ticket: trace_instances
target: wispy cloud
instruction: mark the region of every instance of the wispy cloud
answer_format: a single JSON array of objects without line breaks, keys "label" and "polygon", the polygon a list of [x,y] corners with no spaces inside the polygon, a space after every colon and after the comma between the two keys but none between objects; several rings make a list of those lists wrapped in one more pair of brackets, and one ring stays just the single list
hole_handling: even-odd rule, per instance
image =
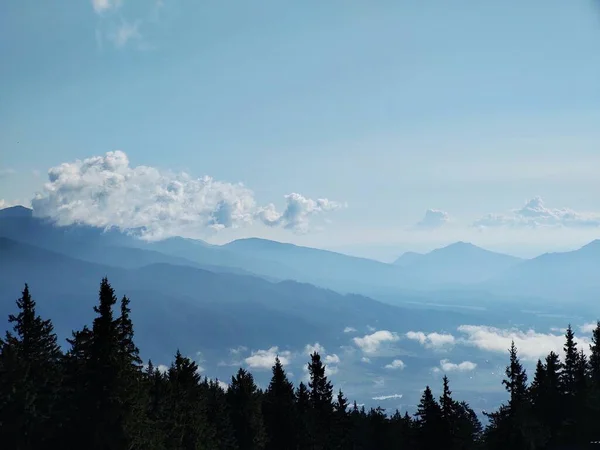
[{"label": "wispy cloud", "polygon": [[[132,167],[126,154],[120,150],[103,155],[61,164],[50,169],[48,173],[49,181],[32,202],[36,215],[53,219],[59,226],[79,223],[100,227],[116,227],[123,230],[134,230],[146,239],[160,239],[173,236],[192,237],[201,237],[203,231],[217,231],[222,229],[244,227],[263,219],[263,208],[257,205],[252,191],[240,183],[219,182],[208,176],[195,178],[185,173],[175,173],[146,166]],[[281,221],[281,225],[298,224],[305,232],[310,214],[296,209],[287,216],[299,215],[291,222]],[[317,202],[329,202],[324,199]]]},{"label": "wispy cloud", "polygon": [[568,208],[553,208],[547,207],[541,197],[534,197],[526,203],[523,207],[514,210],[506,214],[489,214],[481,218],[474,222],[474,226],[479,227],[509,227],[518,228],[527,227],[531,228],[550,227],[583,228],[581,227],[600,227],[600,212],[584,212],[578,211]]},{"label": "wispy cloud", "polygon": [[0,178],[3,178],[16,174],[16,172],[14,169],[10,168],[0,168]]},{"label": "wispy cloud", "polygon": [[92,6],[94,10],[97,14],[102,14],[108,11],[116,9],[120,7],[122,3],[122,0],[92,0]]},{"label": "wispy cloud", "polygon": [[[92,7],[94,11],[98,16],[98,23],[95,31],[96,35],[96,39],[99,49],[103,49],[103,42],[106,40],[112,43],[116,48],[121,49],[129,46],[134,48],[140,50],[145,50],[153,48],[141,33],[141,27],[147,28],[151,28],[157,24],[160,20],[160,11],[164,6],[163,0],[150,0],[140,4],[144,5],[144,9],[138,11],[132,19],[131,12],[132,8],[123,8],[123,0],[92,0]],[[137,45],[131,46],[132,42]]]},{"label": "wispy cloud", "polygon": [[358,331],[355,328],[351,327],[347,327],[342,331],[345,333],[352,333]]},{"label": "wispy cloud", "polygon": [[139,30],[141,23],[138,19],[138,21],[132,22],[123,21],[113,30],[109,33],[108,37],[114,44],[118,48],[122,48],[127,45],[130,41],[135,40],[140,40],[142,36]]},{"label": "wispy cloud", "polygon": [[392,395],[377,396],[372,398],[372,400],[378,401],[382,401],[396,399],[400,399],[404,396],[401,394],[390,394]]}]

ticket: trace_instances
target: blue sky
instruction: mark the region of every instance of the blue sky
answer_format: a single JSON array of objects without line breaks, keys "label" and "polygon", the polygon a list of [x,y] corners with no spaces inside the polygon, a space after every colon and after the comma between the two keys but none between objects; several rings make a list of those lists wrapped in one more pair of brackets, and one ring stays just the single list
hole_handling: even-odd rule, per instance
[{"label": "blue sky", "polygon": [[[216,242],[255,235],[389,259],[400,250],[424,250],[460,239],[515,253],[576,246],[600,235],[600,25],[600,6],[593,0],[548,0],[477,2],[462,0],[400,1],[252,2],[120,0],[68,1],[7,0],[0,4],[0,150],[0,198],[6,203],[28,203],[37,192],[45,199],[46,214],[57,217],[57,199],[82,203],[72,189],[65,195],[65,185],[44,188],[49,168],[120,150],[128,156],[128,167],[149,166],[163,174],[185,172],[194,177],[211,176],[216,180],[247,185],[256,204],[243,208],[234,221],[225,220],[222,231],[206,230],[206,221],[184,232]],[[326,198],[340,207],[327,209],[309,203],[317,213],[305,214],[301,234],[294,226],[294,207],[283,196],[297,192],[304,200]],[[121,214],[94,211],[95,203],[88,214],[127,226],[132,219]],[[527,210],[514,213],[537,195],[543,199]],[[429,227],[415,226],[434,208]],[[490,213],[485,230],[472,225]],[[227,201],[237,194],[228,185],[214,188],[227,190]],[[268,220],[251,220],[267,208]]]}]

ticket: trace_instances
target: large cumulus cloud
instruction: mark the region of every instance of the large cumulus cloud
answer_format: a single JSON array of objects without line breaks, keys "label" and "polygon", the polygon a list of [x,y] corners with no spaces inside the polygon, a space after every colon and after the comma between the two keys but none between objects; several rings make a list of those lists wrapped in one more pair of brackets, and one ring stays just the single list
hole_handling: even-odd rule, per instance
[{"label": "large cumulus cloud", "polygon": [[126,154],[119,150],[100,156],[64,163],[49,170],[48,174],[49,180],[32,201],[33,210],[37,216],[50,218],[62,226],[78,223],[99,227],[116,227],[123,230],[135,230],[148,239],[158,239],[174,236],[186,236],[195,237],[205,229],[216,230],[246,226],[258,221],[270,226],[279,226],[298,232],[306,232],[310,217],[336,209],[343,205],[325,199],[313,200],[294,193],[285,196],[288,207],[280,214],[273,205],[262,207],[256,204],[253,192],[242,184],[217,181],[210,177],[195,178],[185,173],[175,173],[146,166],[132,167]]},{"label": "large cumulus cloud", "polygon": [[548,208],[541,197],[535,197],[530,200],[522,207],[507,214],[489,214],[477,220],[474,225],[478,227],[497,227],[501,226],[510,227],[528,227],[532,228],[545,227],[566,227],[570,228],[583,227],[600,227],[600,213],[588,212],[580,212],[567,208]]}]

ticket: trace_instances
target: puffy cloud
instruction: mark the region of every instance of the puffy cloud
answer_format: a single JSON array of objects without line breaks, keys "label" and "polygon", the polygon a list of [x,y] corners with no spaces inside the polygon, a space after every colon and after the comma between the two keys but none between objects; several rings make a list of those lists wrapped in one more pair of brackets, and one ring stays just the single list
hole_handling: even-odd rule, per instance
[{"label": "puffy cloud", "polygon": [[378,351],[382,344],[387,343],[395,342],[399,340],[399,336],[395,333],[391,332],[387,330],[379,330],[370,335],[366,335],[362,337],[355,337],[353,340],[356,346],[360,348],[363,352],[368,353],[375,353]]},{"label": "puffy cloud", "polygon": [[382,401],[394,399],[400,399],[404,396],[401,394],[390,394],[392,395],[377,396],[372,398],[372,400],[378,401]]},{"label": "puffy cloud", "polygon": [[584,333],[591,333],[597,328],[598,324],[595,322],[592,322],[584,324],[583,325],[579,327],[581,332]]},{"label": "puffy cloud", "polygon": [[514,210],[508,214],[489,214],[477,220],[473,225],[479,227],[496,227],[500,226],[513,227],[530,227],[534,228],[543,227],[567,227],[571,228],[582,227],[600,227],[600,213],[588,212],[578,212],[568,208],[550,208],[546,207],[541,197],[534,197],[525,204],[522,208]]},{"label": "puffy cloud", "polygon": [[[564,344],[564,335],[538,333],[533,330],[523,331],[516,329],[499,329],[494,327],[469,325],[462,325],[457,329],[467,336],[460,341],[468,345],[471,345],[483,350],[503,353],[507,353],[512,341],[514,341],[519,353],[520,357],[525,360],[535,361],[539,358],[544,358],[551,350],[560,355]],[[576,338],[575,340],[583,351],[589,354],[589,340],[585,338]]]},{"label": "puffy cloud", "polygon": [[322,354],[326,351],[324,347],[317,342],[313,344],[307,344],[304,349],[304,353],[307,355],[311,355],[316,352],[320,354]]},{"label": "puffy cloud", "polygon": [[297,193],[292,193],[285,196],[286,202],[286,207],[283,213],[278,213],[272,203],[260,209],[258,215],[261,221],[268,226],[279,226],[299,232],[306,232],[308,229],[309,218],[314,215],[336,210],[344,207],[347,205],[325,199],[320,199],[314,200],[303,196]]},{"label": "puffy cloud", "polygon": [[278,355],[282,365],[286,365],[290,363],[291,353],[288,351],[279,352],[277,345],[266,350],[260,350],[250,353],[252,354],[243,361],[251,368],[258,369],[270,369],[275,363],[275,359]]},{"label": "puffy cloud", "polygon": [[324,360],[326,364],[338,364],[340,363],[340,359],[338,355],[336,354],[330,354],[332,355],[327,355]]},{"label": "puffy cloud", "polygon": [[433,229],[438,228],[446,224],[449,220],[449,214],[445,211],[434,209],[428,209],[425,214],[422,220],[417,223],[417,228],[424,229]]},{"label": "puffy cloud", "polygon": [[405,368],[405,364],[402,360],[396,359],[398,360],[394,360],[389,364],[385,365],[385,367],[383,368],[394,370],[402,370]]},{"label": "puffy cloud", "polygon": [[366,357],[362,357],[361,360],[361,362],[366,363],[371,363],[371,362],[370,358]]},{"label": "puffy cloud", "polygon": [[345,333],[352,333],[358,331],[355,328],[351,327],[347,327],[342,331]]},{"label": "puffy cloud", "polygon": [[330,365],[326,365],[325,368],[325,375],[328,376],[334,375],[338,373],[339,372],[339,368],[338,366]]},{"label": "puffy cloud", "polygon": [[[50,169],[48,173],[49,181],[31,202],[36,216],[52,218],[58,225],[68,225],[78,223],[99,227],[113,227],[134,232],[146,239],[160,239],[174,236],[197,237],[204,231],[239,227],[251,224],[258,219],[264,221],[264,209],[256,205],[253,192],[241,184],[217,181],[210,177],[194,178],[185,173],[175,173],[146,166],[131,167],[127,155],[121,151],[113,151],[104,155],[62,164]],[[298,225],[305,231],[309,216],[317,211],[324,212],[332,209],[328,200],[312,200],[299,196],[310,206],[290,207],[289,200],[286,210],[275,223],[293,229]],[[268,225],[274,226],[274,221],[267,221]],[[270,210],[277,215],[275,210],[269,206]],[[289,194],[295,198],[299,194]]]},{"label": "puffy cloud", "polygon": [[229,388],[229,384],[226,383],[220,380],[217,380],[217,384],[225,391],[227,391]]},{"label": "puffy cloud", "polygon": [[434,332],[426,334],[427,333],[421,332],[410,331],[405,334],[408,339],[418,341],[422,345],[428,348],[440,349],[453,346],[455,343],[455,339],[453,335],[449,334],[442,334]]},{"label": "puffy cloud", "polygon": [[440,361],[440,367],[443,372],[463,372],[476,370],[477,364],[469,361],[464,361],[460,363],[456,364],[457,363],[451,363],[448,359],[444,359]]}]

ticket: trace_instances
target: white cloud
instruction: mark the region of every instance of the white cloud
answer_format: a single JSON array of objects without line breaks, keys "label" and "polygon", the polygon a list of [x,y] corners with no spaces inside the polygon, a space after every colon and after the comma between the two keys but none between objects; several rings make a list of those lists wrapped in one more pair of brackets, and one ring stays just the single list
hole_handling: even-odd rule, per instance
[{"label": "white cloud", "polygon": [[426,333],[420,331],[416,332],[414,331],[410,331],[405,334],[408,339],[417,341],[426,348],[441,349],[453,346],[455,343],[455,339],[453,335],[449,334],[441,334],[435,332],[426,334]]},{"label": "white cloud", "polygon": [[[52,218],[59,226],[79,223],[100,227],[115,227],[136,232],[146,239],[161,239],[174,236],[200,237],[206,232],[249,225],[262,216],[262,209],[256,205],[253,192],[241,184],[217,181],[210,177],[194,178],[185,173],[174,173],[147,166],[131,167],[127,155],[121,151],[113,151],[104,155],[62,164],[48,171],[49,182],[45,184],[43,191],[37,194],[32,203],[36,216]],[[301,214],[303,222],[308,217]]]},{"label": "white cloud", "polygon": [[394,399],[400,399],[404,396],[401,394],[390,394],[392,395],[377,396],[372,398],[372,400],[378,401],[382,401]]},{"label": "white cloud", "polygon": [[317,342],[314,344],[307,344],[304,349],[304,353],[309,356],[316,352],[320,354],[320,355],[325,353],[325,348]]},{"label": "white cloud", "polygon": [[92,5],[94,10],[97,14],[101,14],[105,12],[110,10],[119,8],[123,2],[120,0],[92,0]]},{"label": "white cloud", "polygon": [[597,323],[595,322],[589,322],[591,323],[582,324],[584,325],[580,326],[580,331],[587,334],[592,333],[597,327]]},{"label": "white cloud", "polygon": [[314,200],[303,196],[297,193],[285,194],[286,208],[282,213],[277,212],[274,205],[270,204],[265,207],[259,209],[258,216],[263,223],[269,226],[281,226],[301,233],[308,231],[309,218],[312,216],[340,209],[347,205],[326,199],[320,199]]},{"label": "white cloud", "polygon": [[425,214],[422,220],[417,223],[417,228],[424,229],[433,229],[441,227],[446,224],[449,220],[449,214],[445,211],[434,209],[428,209]]},{"label": "white cloud", "polygon": [[130,41],[135,40],[140,40],[142,37],[139,30],[141,23],[139,20],[134,22],[128,22],[122,19],[121,23],[108,34],[108,37],[113,43],[117,48],[121,48],[127,45]]},{"label": "white cloud", "polygon": [[339,368],[337,366],[331,365],[326,365],[325,370],[325,375],[328,376],[334,375],[338,373],[339,372]]},{"label": "white cloud", "polygon": [[229,384],[224,382],[220,380],[217,380],[218,385],[225,391],[227,391],[229,388]]},{"label": "white cloud", "polygon": [[347,327],[342,331],[345,333],[352,333],[358,331],[355,328],[351,327]]},{"label": "white cloud", "polygon": [[448,359],[444,359],[440,361],[440,367],[442,371],[447,372],[456,372],[454,371],[462,372],[471,371],[476,369],[477,364],[469,361],[464,361],[460,363],[456,364],[457,363],[451,363]]},{"label": "white cloud", "polygon": [[522,208],[514,210],[508,214],[489,214],[477,220],[473,225],[479,227],[496,227],[500,226],[509,227],[528,227],[532,228],[547,227],[563,227],[567,228],[596,227],[600,227],[600,213],[592,212],[578,212],[568,208],[550,208],[546,207],[541,197],[534,197],[525,204]]},{"label": "white cloud", "polygon": [[[544,358],[552,351],[560,355],[564,344],[564,335],[538,333],[533,330],[523,331],[516,329],[499,329],[494,327],[469,325],[462,325],[457,329],[467,336],[460,341],[468,345],[471,345],[483,350],[503,353],[507,353],[512,341],[514,341],[519,353],[520,357],[525,360],[535,361],[539,358]],[[583,349],[587,354],[589,351],[589,340],[585,338],[577,338],[574,339],[578,343],[579,349]]]},{"label": "white cloud", "polygon": [[361,360],[361,362],[366,363],[371,363],[371,362],[370,358],[366,357],[362,357]]},{"label": "white cloud", "polygon": [[355,337],[353,340],[356,345],[365,353],[373,353],[377,352],[383,343],[388,343],[395,342],[399,340],[399,336],[395,333],[391,332],[387,330],[381,330],[375,332],[372,334],[361,337]]},{"label": "white cloud", "polygon": [[389,364],[385,365],[386,370],[387,369],[396,370],[402,370],[405,368],[405,364],[402,360],[396,359],[398,360],[394,360]]},{"label": "white cloud", "polygon": [[232,348],[228,351],[233,355],[239,355],[242,353],[247,351],[248,349],[247,347],[243,346],[239,346],[236,348]]},{"label": "white cloud", "polygon": [[338,355],[336,354],[330,354],[332,355],[327,355],[324,360],[326,364],[338,364],[340,363],[340,359]]},{"label": "white cloud", "polygon": [[291,353],[288,351],[279,352],[278,346],[274,346],[266,350],[258,350],[251,353],[252,354],[243,361],[251,368],[258,369],[270,369],[275,363],[275,359],[278,355],[282,365],[286,365],[289,364],[291,357]]}]

